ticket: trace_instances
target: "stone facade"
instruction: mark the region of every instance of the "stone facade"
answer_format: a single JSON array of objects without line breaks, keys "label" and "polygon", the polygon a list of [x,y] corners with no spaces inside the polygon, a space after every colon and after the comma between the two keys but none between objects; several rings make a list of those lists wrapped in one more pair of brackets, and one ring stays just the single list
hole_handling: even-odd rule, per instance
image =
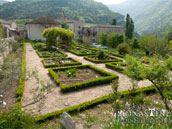
[{"label": "stone facade", "polygon": [[124,33],[124,31],[123,27],[115,25],[97,25],[95,26],[91,26],[83,27],[82,32],[82,36],[85,37],[89,38],[90,40],[95,41],[97,35],[101,32],[105,32],[110,33],[112,32],[122,34]]}]

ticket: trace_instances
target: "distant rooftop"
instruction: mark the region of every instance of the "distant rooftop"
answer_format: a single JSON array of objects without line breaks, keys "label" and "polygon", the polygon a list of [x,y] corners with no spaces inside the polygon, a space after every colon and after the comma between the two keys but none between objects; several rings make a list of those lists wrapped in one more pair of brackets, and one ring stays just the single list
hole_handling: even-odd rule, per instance
[{"label": "distant rooftop", "polygon": [[51,18],[46,16],[42,16],[40,17],[35,19],[29,22],[26,23],[29,24],[48,24],[59,25],[60,23],[53,18]]}]

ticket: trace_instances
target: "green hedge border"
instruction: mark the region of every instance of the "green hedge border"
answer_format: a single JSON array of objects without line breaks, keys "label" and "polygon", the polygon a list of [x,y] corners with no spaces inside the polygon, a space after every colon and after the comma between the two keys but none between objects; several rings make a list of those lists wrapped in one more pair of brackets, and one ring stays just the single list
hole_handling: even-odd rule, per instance
[{"label": "green hedge border", "polygon": [[[31,44],[32,46],[40,58],[48,58],[52,56],[50,55],[45,55],[43,56],[36,47],[35,48],[32,42]],[[66,55],[65,53],[58,50],[56,50],[58,53]]]},{"label": "green hedge border", "polygon": [[85,59],[94,63],[102,63],[115,62],[122,62],[123,60],[113,57],[109,56],[115,60],[97,60],[90,58],[93,57],[94,57],[94,55],[92,56],[84,56],[84,60]]},{"label": "green hedge border", "polygon": [[[74,113],[79,112],[85,110],[89,108],[91,108],[101,103],[108,102],[109,99],[111,98],[112,94],[113,93],[106,95],[95,99],[90,101],[85,102],[78,105],[73,105],[75,106],[68,107],[64,109],[56,111],[42,115],[38,116],[37,119],[38,122],[43,122],[47,120],[53,119],[55,117],[60,117],[64,111],[65,112],[71,113],[76,112]],[[119,93],[122,97],[130,95],[134,95],[140,93],[144,93],[148,94],[156,91],[155,87],[154,86],[151,86],[147,87],[143,87],[135,90],[135,92],[131,92],[127,90],[128,91],[123,91]]]},{"label": "green hedge border", "polygon": [[[122,55],[118,53],[109,52],[108,50],[101,49],[102,51],[107,52],[112,55],[117,57],[124,58],[125,58],[125,55]],[[98,51],[98,48],[84,47],[86,46],[73,45],[75,46],[87,49],[95,51]]]},{"label": "green hedge border", "polygon": [[96,55],[96,52],[92,51],[94,53],[84,54],[86,53],[81,53],[71,50],[67,50],[67,51],[72,53],[78,56],[83,56],[92,55]]},{"label": "green hedge border", "polygon": [[[48,58],[52,56],[53,55],[43,55],[38,51],[40,50],[35,49],[36,52],[40,58]],[[56,50],[59,54],[62,54],[66,55],[66,54],[60,51]]]},{"label": "green hedge border", "polygon": [[117,57],[121,58],[125,58],[125,56],[117,53],[109,52],[109,54],[110,54]]},{"label": "green hedge border", "polygon": [[18,108],[22,106],[22,99],[21,99],[23,95],[25,83],[26,71],[26,56],[25,58],[26,50],[26,45],[24,42],[23,47],[22,61],[21,68],[21,77],[20,78],[18,87],[16,97],[17,97],[16,102],[17,103],[13,106],[16,108]]},{"label": "green hedge border", "polygon": [[[50,69],[49,70],[50,75],[52,76],[56,83],[56,84],[60,86],[62,92],[67,92],[79,90],[81,89],[95,86],[108,83],[112,82],[112,80],[118,79],[118,76],[111,73],[105,71],[96,67],[89,65],[82,65],[78,66],[73,66],[60,68]],[[65,85],[60,83],[60,78],[59,80],[57,73],[56,75],[55,71],[62,70],[70,69],[71,68],[90,68],[104,76],[106,77],[102,77],[86,81],[82,83],[77,83],[69,85]]]},{"label": "green hedge border", "polygon": [[71,59],[73,62],[74,60],[74,62],[62,64],[48,64],[44,61],[47,59],[53,59],[51,58],[42,58],[42,62],[45,68],[58,67],[66,66],[77,65],[82,65],[82,63],[74,59],[69,57],[68,59]]},{"label": "green hedge border", "polygon": [[107,68],[117,71],[121,73],[125,73],[125,71],[126,69],[122,67],[117,65],[117,63],[113,62],[111,63],[107,63],[105,64]]}]

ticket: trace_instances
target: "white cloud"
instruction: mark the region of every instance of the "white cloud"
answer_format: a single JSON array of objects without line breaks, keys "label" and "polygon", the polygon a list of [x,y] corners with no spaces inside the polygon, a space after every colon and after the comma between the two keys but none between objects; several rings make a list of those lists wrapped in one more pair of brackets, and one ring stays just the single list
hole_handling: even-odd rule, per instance
[{"label": "white cloud", "polygon": [[126,1],[128,0],[96,0],[94,1],[100,2],[107,5],[110,4],[118,4]]},{"label": "white cloud", "polygon": [[16,1],[14,0],[6,0],[12,2],[12,1]]}]

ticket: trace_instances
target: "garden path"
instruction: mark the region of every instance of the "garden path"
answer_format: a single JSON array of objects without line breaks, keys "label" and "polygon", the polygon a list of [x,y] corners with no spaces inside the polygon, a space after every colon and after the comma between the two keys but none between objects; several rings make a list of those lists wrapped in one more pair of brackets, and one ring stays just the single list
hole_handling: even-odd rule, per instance
[{"label": "garden path", "polygon": [[[26,107],[25,109],[32,109],[32,113],[37,114],[43,114],[51,112],[65,108],[70,106],[77,105],[84,102],[89,101],[108,94],[112,92],[111,86],[109,85],[101,85],[103,86],[99,86],[86,89],[69,93],[62,94],[60,91],[60,88],[58,87],[53,88],[52,92],[47,95],[45,100],[41,106],[41,103],[37,103]],[[35,70],[35,68],[37,69],[37,73],[40,79],[44,81],[44,83],[47,83],[52,82],[50,77],[48,74],[48,69],[45,69],[41,61],[41,59],[36,53],[31,44],[27,43],[26,46],[26,70],[29,71]],[[27,78],[25,82],[25,87],[22,102],[23,106],[33,102],[34,91],[33,89],[37,87],[38,87],[38,85],[35,78],[32,76]],[[29,74],[29,72],[27,72],[27,77]]]},{"label": "garden path", "polygon": [[[97,98],[108,94],[112,92],[111,86],[109,84],[90,88],[64,94],[60,92],[60,88],[58,87],[53,88],[52,92],[49,93],[46,97],[45,101],[34,104],[26,107],[25,109],[32,110],[32,113],[40,115],[41,114],[49,113],[58,110],[71,106],[80,104],[81,103],[92,100]],[[32,71],[36,69],[39,79],[43,80],[45,84],[52,82],[51,78],[48,74],[48,69],[45,69],[41,61],[41,59],[36,53],[31,44],[27,43],[26,46],[26,70],[28,71]],[[119,77],[119,89],[120,91],[127,90],[131,87],[132,83],[131,85],[130,79],[127,76],[106,68],[104,64],[95,64],[85,60],[83,58],[67,52],[64,52],[69,55],[68,56],[76,59],[84,64],[90,64],[105,70],[112,73],[117,74]],[[22,102],[23,106],[33,102],[34,93],[36,93],[34,89],[39,86],[38,85],[38,84],[35,77],[31,76],[29,76],[29,72],[27,72],[27,78],[25,82],[25,87]],[[139,82],[139,87],[147,86],[151,85],[151,83],[147,81],[143,81]]]}]

